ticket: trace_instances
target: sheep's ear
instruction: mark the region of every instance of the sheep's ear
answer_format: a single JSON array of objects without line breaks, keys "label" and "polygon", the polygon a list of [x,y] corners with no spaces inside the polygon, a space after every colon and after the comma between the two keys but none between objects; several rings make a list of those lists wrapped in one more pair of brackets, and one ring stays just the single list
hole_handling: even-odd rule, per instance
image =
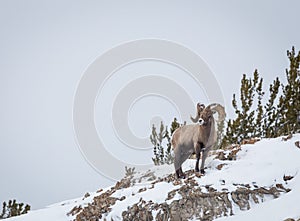
[{"label": "sheep's ear", "polygon": [[196,108],[197,110],[196,115],[194,119],[191,115],[190,118],[192,121],[192,122],[197,123],[200,117],[200,114],[202,110],[202,105],[199,103],[198,102]]},{"label": "sheep's ear", "polygon": [[202,108],[200,103],[197,103],[197,109],[198,113],[200,113]]},{"label": "sheep's ear", "polygon": [[200,103],[197,103],[197,109],[199,115],[205,108],[205,105]]}]

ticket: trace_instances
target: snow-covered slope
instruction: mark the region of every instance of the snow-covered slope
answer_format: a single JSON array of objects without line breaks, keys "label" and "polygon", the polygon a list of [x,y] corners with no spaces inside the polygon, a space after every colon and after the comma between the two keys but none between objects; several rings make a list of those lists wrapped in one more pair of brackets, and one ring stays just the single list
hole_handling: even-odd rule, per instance
[{"label": "snow-covered slope", "polygon": [[[228,209],[228,213],[224,214],[229,216],[218,218],[218,220],[260,220],[263,218],[266,220],[283,220],[287,218],[300,219],[300,177],[299,173],[300,167],[300,149],[296,147],[295,142],[300,140],[300,133],[287,140],[283,142],[282,138],[270,139],[264,139],[254,144],[242,145],[241,149],[236,155],[236,160],[224,160],[216,159],[216,154],[207,159],[207,167],[205,176],[195,176],[192,170],[194,167],[194,160],[189,160],[185,162],[183,167],[184,171],[189,171],[189,176],[186,180],[179,181],[169,174],[174,174],[173,165],[154,166],[151,170],[145,171],[138,171],[131,176],[124,179],[112,187],[92,193],[88,194],[84,197],[59,203],[37,211],[32,211],[25,215],[9,219],[8,221],[16,220],[17,221],[61,221],[74,220],[78,214],[85,212],[84,207],[102,210],[101,219],[114,220],[122,220],[124,211],[134,208],[134,204],[147,207],[151,209],[151,214],[154,218],[160,211],[159,206],[168,205],[183,198],[182,192],[184,187],[193,188],[201,188],[202,194],[213,192],[223,192],[231,193],[239,188],[247,187],[250,191],[259,187],[269,189],[276,186],[280,188],[280,196],[276,199],[268,195],[259,199],[259,204],[254,203],[252,198],[249,200],[250,210],[241,210],[237,204],[232,203],[232,208]],[[73,215],[67,215],[73,208]],[[233,202],[232,195],[228,194],[229,198]],[[283,178],[293,178],[289,180]],[[193,219],[197,220],[196,216]]]}]

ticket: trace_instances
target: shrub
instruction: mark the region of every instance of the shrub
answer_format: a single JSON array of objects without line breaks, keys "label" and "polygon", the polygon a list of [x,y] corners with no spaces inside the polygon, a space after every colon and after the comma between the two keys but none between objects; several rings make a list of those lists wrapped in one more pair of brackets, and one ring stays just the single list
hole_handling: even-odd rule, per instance
[{"label": "shrub", "polygon": [[24,207],[24,203],[17,203],[15,199],[13,200],[9,200],[8,203],[4,202],[3,201],[2,213],[0,215],[0,219],[11,218],[9,217],[18,216],[24,214],[26,214],[30,209],[30,207],[27,203]]},{"label": "shrub", "polygon": [[[150,140],[153,145],[153,152],[154,156],[152,159],[155,165],[169,164],[173,163],[174,158],[173,157],[171,147],[171,139],[172,135],[177,128],[181,126],[181,124],[177,122],[177,120],[175,117],[173,121],[171,124],[170,131],[169,131],[167,126],[166,126],[161,122],[159,131],[157,132],[155,125],[152,125],[152,132],[150,136]],[[166,148],[163,147],[166,146]]]}]

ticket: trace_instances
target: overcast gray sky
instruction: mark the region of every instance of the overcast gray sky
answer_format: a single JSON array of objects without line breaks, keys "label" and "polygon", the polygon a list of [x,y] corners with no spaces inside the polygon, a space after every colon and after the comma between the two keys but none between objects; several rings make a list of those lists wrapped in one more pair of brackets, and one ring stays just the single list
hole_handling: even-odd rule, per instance
[{"label": "overcast gray sky", "polygon": [[[0,187],[0,201],[16,198],[37,208],[60,201],[81,196],[88,191],[93,191],[114,183],[95,171],[86,161],[76,143],[72,120],[73,102],[77,86],[84,72],[95,59],[110,49],[125,42],[141,39],[150,38],[169,40],[185,46],[197,53],[208,65],[218,81],[224,96],[228,115],[232,117],[231,102],[232,94],[238,91],[240,78],[243,73],[251,75],[256,67],[268,85],[277,75],[284,81],[285,75],[284,69],[288,66],[286,51],[293,46],[300,50],[299,1],[209,1],[113,1],[109,3],[102,1],[90,1],[52,0],[46,1],[0,0],[0,166],[1,170]],[[132,69],[128,67],[125,71],[127,77],[118,79],[118,73],[104,85],[101,102],[96,104],[96,125],[105,125],[110,118],[110,102],[116,95],[120,87],[125,87],[131,79],[152,74],[162,73],[169,78],[183,85],[194,101],[198,101],[204,93],[183,72],[175,68],[145,62]],[[175,109],[162,99],[147,97],[136,102],[128,114],[130,127],[137,136],[147,137],[149,132],[149,117],[159,115],[167,121],[177,114]],[[114,134],[107,130],[103,137],[107,146],[114,146],[114,155],[122,148]],[[142,158],[135,150],[140,161],[151,161],[151,151],[145,152]],[[121,159],[127,162],[131,158],[123,154]]]}]

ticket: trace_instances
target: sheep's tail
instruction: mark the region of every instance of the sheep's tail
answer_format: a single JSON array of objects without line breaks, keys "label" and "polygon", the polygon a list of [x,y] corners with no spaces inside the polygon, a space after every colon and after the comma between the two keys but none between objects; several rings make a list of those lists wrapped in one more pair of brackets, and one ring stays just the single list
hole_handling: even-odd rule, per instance
[{"label": "sheep's tail", "polygon": [[172,149],[175,149],[176,143],[177,142],[173,139],[171,139],[171,145]]},{"label": "sheep's tail", "polygon": [[173,151],[176,147],[178,143],[180,135],[180,128],[178,128],[174,131],[171,141],[171,145],[173,149]]}]

